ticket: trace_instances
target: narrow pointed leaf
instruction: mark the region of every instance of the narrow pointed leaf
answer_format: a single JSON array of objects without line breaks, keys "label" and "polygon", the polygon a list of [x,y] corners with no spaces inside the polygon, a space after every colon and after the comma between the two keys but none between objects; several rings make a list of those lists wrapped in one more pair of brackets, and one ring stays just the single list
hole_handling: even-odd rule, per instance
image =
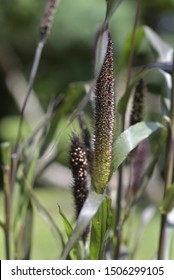
[{"label": "narrow pointed leaf", "polygon": [[159,59],[162,61],[166,61],[166,57],[170,50],[171,50],[171,46],[169,45],[159,37],[160,36],[149,27],[148,26],[144,26],[145,35],[152,46],[155,49],[159,56]]},{"label": "narrow pointed leaf", "polygon": [[55,223],[53,219],[46,209],[45,208],[39,201],[32,190],[30,190],[30,193],[32,201],[35,205],[37,208],[39,213],[43,219],[49,227],[54,236],[55,236],[56,240],[56,241],[60,240],[62,244],[62,248],[64,245],[64,240],[62,235],[59,229]]},{"label": "narrow pointed leaf", "polygon": [[173,65],[171,64],[173,63],[168,62],[161,62],[157,63],[151,63],[146,65],[146,67],[151,68],[157,68],[164,71],[169,74],[173,73],[172,72]]},{"label": "narrow pointed leaf", "polygon": [[153,122],[141,122],[132,126],[127,129],[122,133],[120,135],[116,140],[113,145],[113,160],[112,171],[114,172],[119,166],[126,158],[131,151],[142,141],[148,137],[154,132],[159,129],[165,128],[161,125],[161,124]]},{"label": "narrow pointed leaf", "polygon": [[152,135],[150,141],[149,141],[151,145],[151,149],[153,152],[153,153],[150,160],[148,165],[146,171],[145,171],[138,188],[138,191],[135,198],[135,201],[132,203],[135,204],[142,194],[150,179],[153,173],[155,167],[158,161],[161,148],[162,145],[167,138],[167,130],[163,129],[159,129],[154,133]]},{"label": "narrow pointed leaf", "polygon": [[72,234],[69,239],[69,240],[64,249],[62,253],[61,259],[66,259],[70,251],[74,246],[79,239],[82,234],[96,213],[101,204],[105,197],[105,195],[103,194],[98,194],[94,192],[91,192],[88,196],[87,200],[86,200],[77,220],[77,224]]},{"label": "narrow pointed leaf", "polygon": [[122,0],[106,0],[107,4],[107,8],[106,15],[105,23],[108,23],[110,20],[112,16],[113,15],[120,4]]},{"label": "narrow pointed leaf", "polygon": [[108,28],[104,29],[106,30],[101,29],[98,34],[96,46],[95,57],[95,77],[97,78],[100,72],[103,65],[106,54],[108,43]]},{"label": "narrow pointed leaf", "polygon": [[90,246],[90,259],[96,260],[99,259],[104,259],[105,255],[105,250],[107,239],[107,234],[111,221],[111,201],[109,198],[105,197],[98,211],[94,217],[92,223],[91,235]]},{"label": "narrow pointed leaf", "polygon": [[24,233],[23,248],[24,252],[23,255],[25,260],[26,260],[30,259],[31,251],[32,234],[33,222],[33,207],[31,201],[29,200],[28,206],[26,212],[26,214],[24,222]]},{"label": "narrow pointed leaf", "polygon": [[5,230],[5,222],[4,224],[1,220],[0,222],[0,226],[3,230],[4,232]]},{"label": "narrow pointed leaf", "polygon": [[[65,230],[68,237],[69,238],[73,231],[73,229],[70,223],[66,217],[62,212],[60,207],[58,204],[59,212],[60,216],[61,214],[62,221],[64,225]],[[80,258],[80,246],[78,244],[74,247],[76,248],[73,248],[71,252],[72,258],[74,260],[79,260]]]},{"label": "narrow pointed leaf", "polygon": [[161,213],[165,213],[165,214],[171,211],[172,209],[173,207],[174,209],[174,184],[172,184],[167,190],[165,197],[161,204],[160,209]]},{"label": "narrow pointed leaf", "polygon": [[128,102],[131,95],[131,93],[134,88],[139,80],[145,76],[145,75],[151,71],[153,71],[153,69],[147,69],[149,68],[145,69],[144,69],[136,74],[132,80],[131,84],[130,85],[126,92],[124,93],[123,97],[119,100],[117,108],[118,112],[122,114],[125,114],[127,107]]},{"label": "narrow pointed leaf", "polygon": [[58,204],[59,212],[59,213],[61,216],[64,226],[65,229],[68,237],[70,236],[73,230],[73,229],[70,223],[63,213],[62,212],[60,207]]},{"label": "narrow pointed leaf", "polygon": [[[128,35],[123,47],[123,50],[122,50],[118,63],[117,70],[118,72],[120,68],[127,63],[130,51],[131,45],[132,32],[131,31]],[[136,29],[135,33],[134,46],[134,52],[136,52],[139,47],[140,46],[142,41],[144,38],[144,28],[145,27],[141,26],[140,27]]]},{"label": "narrow pointed leaf", "polygon": [[73,113],[73,112],[77,106],[77,104],[83,96],[85,92],[85,84],[81,83],[74,83],[76,84],[71,84],[67,89],[64,94],[65,96],[64,100],[60,103],[62,103],[59,109],[54,115],[50,123],[50,127],[48,133],[45,143],[45,147],[47,147],[50,143],[50,142],[54,141],[55,138],[58,138],[57,131],[58,124],[62,116],[64,116],[68,113]]}]

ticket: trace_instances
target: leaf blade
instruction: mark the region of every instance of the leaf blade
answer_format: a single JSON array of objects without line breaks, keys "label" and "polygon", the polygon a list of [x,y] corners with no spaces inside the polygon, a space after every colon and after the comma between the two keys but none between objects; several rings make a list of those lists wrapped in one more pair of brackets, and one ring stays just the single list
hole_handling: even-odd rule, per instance
[{"label": "leaf blade", "polygon": [[152,133],[161,128],[161,129],[165,127],[161,125],[161,124],[153,122],[141,122],[132,126],[127,129],[122,133],[120,135],[116,140],[113,145],[113,149],[112,172],[114,172],[126,158],[129,153],[142,141],[150,136]]},{"label": "leaf blade", "polygon": [[122,1],[123,0],[106,0],[107,4],[107,8],[106,15],[105,24],[107,24],[110,20],[112,16],[115,12]]},{"label": "leaf blade", "polygon": [[80,213],[77,222],[77,224],[74,230],[71,235],[69,240],[65,246],[61,256],[61,260],[66,259],[70,251],[76,243],[83,232],[89,224],[92,218],[93,218],[102,202],[105,197],[105,194],[97,194],[97,193],[93,191],[88,196],[87,200],[86,200]]},{"label": "leaf blade", "polygon": [[107,238],[108,226],[109,228],[110,223],[111,211],[110,213],[111,205],[111,201],[109,198],[105,197],[98,211],[94,217],[92,221],[91,239],[90,242],[90,258],[91,260],[104,259],[104,256]]}]

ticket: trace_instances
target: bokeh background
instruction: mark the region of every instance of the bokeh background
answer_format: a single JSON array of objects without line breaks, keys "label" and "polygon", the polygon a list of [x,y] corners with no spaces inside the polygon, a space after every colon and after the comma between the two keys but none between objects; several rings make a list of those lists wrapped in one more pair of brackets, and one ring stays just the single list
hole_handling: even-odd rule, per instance
[{"label": "bokeh background", "polygon": [[[93,77],[94,69],[94,50],[97,31],[104,19],[106,7],[105,0],[62,0],[57,11],[52,29],[43,53],[34,86],[34,100],[30,101],[30,106],[36,106],[35,110],[34,121],[30,122],[33,117],[31,109],[24,125],[23,136],[29,135],[34,127],[34,123],[38,123],[46,111],[51,100],[57,96],[69,94],[68,86],[78,83],[90,81]],[[14,145],[15,142],[20,113],[20,98],[25,93],[24,89],[28,80],[38,39],[38,32],[46,1],[42,0],[0,0],[0,142],[9,141]],[[57,206],[57,202],[72,220],[73,216],[73,207],[70,190],[71,186],[71,176],[68,167],[68,150],[70,131],[66,131],[64,135],[60,140],[59,153],[56,159],[56,163],[46,170],[38,179],[35,186],[38,197],[52,215],[56,222],[60,223]],[[151,1],[141,0],[141,11],[139,24],[148,25],[153,29],[167,42],[172,44],[174,32],[174,0],[155,0]],[[121,55],[128,34],[132,29],[134,20],[136,1],[132,0],[124,0],[111,20],[111,28],[114,44],[115,67],[117,70],[117,64]],[[56,258],[55,241],[48,228],[36,212],[34,223],[32,258],[45,259]],[[156,57],[145,40],[144,40],[135,55],[133,63],[135,68],[144,64],[155,61]],[[125,75],[127,68],[127,63],[123,63],[118,71],[116,79],[118,85],[117,90],[118,94],[122,94],[124,87]],[[150,239],[153,247],[157,243],[158,224],[159,218],[155,217],[147,230],[154,237]],[[136,258],[149,258],[149,250],[142,245]],[[57,120],[59,130],[68,119],[70,112],[66,111],[66,115]],[[0,230],[0,257],[4,259],[2,234]],[[0,192],[0,217],[3,218],[3,196]],[[144,233],[144,242],[148,241],[149,235]],[[135,228],[138,227],[138,217],[135,221]],[[152,199],[152,203],[156,203],[156,199]],[[66,102],[72,102],[68,98]],[[157,74],[156,80],[160,79]]]}]

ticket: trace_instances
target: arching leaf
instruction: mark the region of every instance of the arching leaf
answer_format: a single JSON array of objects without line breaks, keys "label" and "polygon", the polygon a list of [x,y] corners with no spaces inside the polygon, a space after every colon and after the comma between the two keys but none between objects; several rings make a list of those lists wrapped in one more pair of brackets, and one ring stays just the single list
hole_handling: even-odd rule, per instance
[{"label": "arching leaf", "polygon": [[151,134],[159,129],[165,129],[163,128],[165,127],[158,123],[152,122],[141,122],[131,126],[122,133],[120,135],[116,140],[113,145],[113,151],[112,168],[112,172],[114,172],[126,158],[131,151],[142,141],[150,136]]}]

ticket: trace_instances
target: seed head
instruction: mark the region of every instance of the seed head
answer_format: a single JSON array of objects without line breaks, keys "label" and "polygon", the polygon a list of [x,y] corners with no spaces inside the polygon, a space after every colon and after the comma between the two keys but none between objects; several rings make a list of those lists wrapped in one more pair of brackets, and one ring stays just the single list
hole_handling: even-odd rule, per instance
[{"label": "seed head", "polygon": [[[88,195],[89,192],[87,184],[88,168],[88,163],[87,158],[86,151],[83,145],[76,134],[73,134],[71,147],[70,154],[70,166],[72,171],[73,179],[73,193],[74,201],[76,209],[76,218],[78,218],[80,212]],[[87,227],[82,236],[82,237],[85,242],[89,229],[89,227]]]},{"label": "seed head", "polygon": [[39,41],[46,41],[48,35],[52,25],[58,1],[59,0],[47,0],[47,4],[45,8],[44,15],[43,15],[40,27],[39,37]]},{"label": "seed head", "polygon": [[143,79],[140,79],[136,87],[134,95],[133,102],[132,110],[130,120],[130,125],[133,125],[137,123],[142,121],[143,117],[144,99],[144,83]]},{"label": "seed head", "polygon": [[94,128],[94,154],[93,161],[92,178],[97,192],[102,193],[108,182],[110,173],[111,161],[112,152],[113,134],[114,110],[114,91],[113,68],[113,60],[112,41],[110,33],[108,35],[108,44],[106,54],[102,68],[96,82],[95,99]]}]

